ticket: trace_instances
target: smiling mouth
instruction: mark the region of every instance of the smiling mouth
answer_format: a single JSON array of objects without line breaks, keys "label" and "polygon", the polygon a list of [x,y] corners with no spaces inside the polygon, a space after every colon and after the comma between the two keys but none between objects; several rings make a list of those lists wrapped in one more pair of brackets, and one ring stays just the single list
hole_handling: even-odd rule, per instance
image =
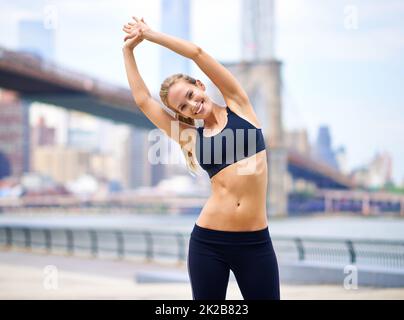
[{"label": "smiling mouth", "polygon": [[203,100],[200,104],[198,110],[194,113],[197,114],[202,110],[203,102],[204,104]]}]

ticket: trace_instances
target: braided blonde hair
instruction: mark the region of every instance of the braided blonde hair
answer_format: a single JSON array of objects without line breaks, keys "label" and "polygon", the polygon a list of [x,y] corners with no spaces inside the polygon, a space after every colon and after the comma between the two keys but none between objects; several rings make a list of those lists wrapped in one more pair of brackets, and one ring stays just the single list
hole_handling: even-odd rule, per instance
[{"label": "braided blonde hair", "polygon": [[[182,73],[178,73],[173,75],[166,78],[161,85],[160,92],[159,94],[162,102],[171,110],[175,113],[175,118],[180,121],[186,124],[196,127],[195,119],[189,117],[185,117],[181,115],[169,105],[168,100],[168,94],[170,87],[179,81],[184,81],[191,84],[196,85],[197,81],[192,77]],[[184,155],[186,163],[188,169],[192,175],[200,173],[199,166],[195,156],[195,143],[191,143],[191,150],[187,150],[185,147],[186,141],[182,141],[182,139],[179,139],[179,143],[182,151]]]}]

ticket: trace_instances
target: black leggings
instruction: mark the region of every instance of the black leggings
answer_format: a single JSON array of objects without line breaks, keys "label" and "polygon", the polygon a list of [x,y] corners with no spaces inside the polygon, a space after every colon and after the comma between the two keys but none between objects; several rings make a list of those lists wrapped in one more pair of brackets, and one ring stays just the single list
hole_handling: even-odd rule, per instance
[{"label": "black leggings", "polygon": [[223,231],[204,228],[195,224],[190,237],[187,265],[194,300],[225,300],[230,271],[231,269],[236,279],[242,295],[245,300],[280,299],[278,264],[269,233],[268,226],[264,229],[255,231]]}]

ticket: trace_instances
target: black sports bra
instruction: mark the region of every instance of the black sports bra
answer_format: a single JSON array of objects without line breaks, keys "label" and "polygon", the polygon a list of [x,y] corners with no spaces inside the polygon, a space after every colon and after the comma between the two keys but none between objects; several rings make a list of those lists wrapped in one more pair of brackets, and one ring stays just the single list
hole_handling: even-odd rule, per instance
[{"label": "black sports bra", "polygon": [[217,134],[207,138],[203,134],[204,127],[197,127],[198,135],[196,141],[196,157],[200,165],[208,174],[210,178],[229,165],[255,154],[266,149],[264,138],[261,128],[257,128],[249,122],[239,116],[226,105],[227,115],[227,125]]}]

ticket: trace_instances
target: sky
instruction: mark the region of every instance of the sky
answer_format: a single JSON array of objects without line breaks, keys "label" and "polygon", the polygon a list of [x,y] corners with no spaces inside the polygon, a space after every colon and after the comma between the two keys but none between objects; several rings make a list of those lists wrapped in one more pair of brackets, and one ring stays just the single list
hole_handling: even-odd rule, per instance
[{"label": "sky", "polygon": [[[346,146],[348,168],[354,168],[369,162],[376,153],[386,151],[392,155],[394,180],[398,183],[404,182],[404,92],[402,84],[404,77],[404,1],[398,0],[304,0],[277,0],[275,7],[275,55],[282,63],[284,106],[284,124],[287,129],[307,128],[311,142],[315,140],[319,125],[328,125],[333,139],[333,147]],[[50,8],[56,8],[55,32],[56,50],[55,61],[64,66],[124,87],[128,87],[121,51],[123,36],[122,26],[133,15],[143,16],[152,29],[160,30],[160,2],[156,0],[72,0],[46,1],[0,0],[0,45],[11,48],[18,48],[17,24],[20,19],[29,18],[46,19]],[[240,42],[243,23],[239,0],[192,0],[192,40],[223,63],[237,61],[241,58]],[[151,91],[156,93],[162,80],[159,70],[161,48],[153,43],[144,42],[138,48],[136,55],[140,71]],[[194,64],[192,71],[194,76],[206,81],[203,75]]]}]

